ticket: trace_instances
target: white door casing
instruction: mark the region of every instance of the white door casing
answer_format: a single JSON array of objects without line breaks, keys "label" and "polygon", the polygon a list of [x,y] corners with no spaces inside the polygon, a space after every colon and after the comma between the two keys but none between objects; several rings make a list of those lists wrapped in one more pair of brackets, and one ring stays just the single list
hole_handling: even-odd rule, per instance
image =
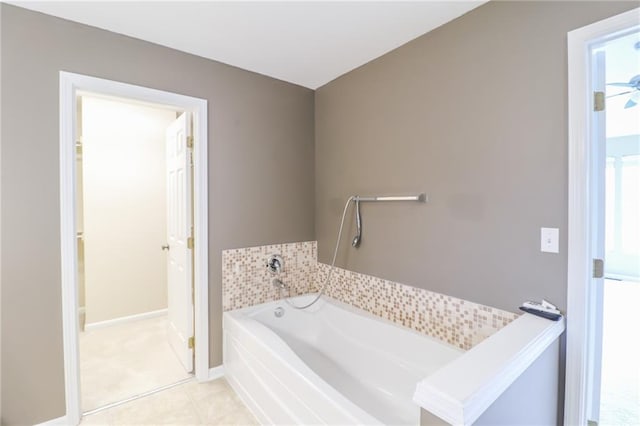
[{"label": "white door casing", "polygon": [[78,305],[76,215],[76,147],[76,96],[79,91],[85,91],[167,106],[173,109],[192,112],[194,145],[193,172],[193,219],[195,239],[204,243],[195,245],[193,252],[195,339],[197,343],[195,350],[195,374],[198,382],[220,377],[221,366],[209,369],[208,276],[208,158],[207,150],[208,118],[207,100],[79,74],[60,71],[60,207],[61,281],[65,394],[66,412],[60,423],[75,425],[79,423],[81,418],[80,395]]},{"label": "white door casing", "polygon": [[168,326],[167,331],[169,343],[188,373],[193,370],[193,348],[188,344],[193,335],[192,242],[192,229],[191,188],[191,151],[186,141],[191,137],[189,113],[185,112],[166,129],[167,204],[167,241],[169,248],[167,252],[168,284]]}]

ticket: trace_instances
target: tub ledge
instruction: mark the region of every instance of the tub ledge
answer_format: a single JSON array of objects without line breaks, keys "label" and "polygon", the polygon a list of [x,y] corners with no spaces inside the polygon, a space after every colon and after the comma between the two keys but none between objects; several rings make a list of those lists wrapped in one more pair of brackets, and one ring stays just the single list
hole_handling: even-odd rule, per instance
[{"label": "tub ledge", "polygon": [[556,342],[565,329],[565,319],[551,321],[525,313],[509,324],[462,355],[418,383],[412,400],[426,410],[428,415],[436,420],[427,424],[443,424],[440,420],[453,425],[472,425],[504,394],[544,353],[556,352],[551,354],[552,358],[541,368],[546,369],[549,383],[546,387],[552,392],[557,392],[557,369],[553,368],[554,360],[557,366],[558,353]]}]

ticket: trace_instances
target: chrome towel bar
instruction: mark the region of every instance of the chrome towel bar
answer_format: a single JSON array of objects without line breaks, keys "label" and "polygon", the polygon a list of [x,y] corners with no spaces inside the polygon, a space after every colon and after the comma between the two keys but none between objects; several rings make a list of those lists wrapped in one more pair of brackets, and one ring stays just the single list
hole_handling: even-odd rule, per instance
[{"label": "chrome towel bar", "polygon": [[371,202],[394,201],[410,201],[425,202],[428,200],[425,192],[417,195],[403,196],[357,196],[359,195],[354,196],[353,201],[360,202]]}]

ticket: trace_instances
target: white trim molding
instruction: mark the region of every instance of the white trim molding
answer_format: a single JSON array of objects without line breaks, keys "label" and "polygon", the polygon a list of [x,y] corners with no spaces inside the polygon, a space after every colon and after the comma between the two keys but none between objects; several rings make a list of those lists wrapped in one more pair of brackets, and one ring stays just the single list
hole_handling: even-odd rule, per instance
[{"label": "white trim molding", "polygon": [[192,112],[194,119],[194,182],[194,271],[195,359],[194,368],[197,381],[205,381],[209,379],[208,280],[208,160],[207,154],[208,138],[208,109],[206,100],[124,83],[61,71],[60,76],[60,214],[62,307],[65,384],[66,414],[66,424],[79,424],[81,415],[78,335],[79,331],[78,316],[78,295],[75,192],[76,184],[75,168],[76,156],[76,125],[77,121],[76,96],[79,90],[173,107],[178,109]]},{"label": "white trim molding", "polygon": [[63,416],[58,418],[53,419],[40,423],[34,426],[65,426],[69,425],[69,422],[67,416]]},{"label": "white trim molding", "polygon": [[471,425],[514,383],[563,332],[565,328],[564,317],[557,321],[551,321],[529,314],[524,314],[471,349],[418,383],[413,397],[413,401],[432,414],[453,425]]},{"label": "white trim molding", "polygon": [[209,372],[208,380],[215,380],[224,377],[224,367],[223,365],[219,365],[210,369]]},{"label": "white trim molding", "polygon": [[564,423],[568,425],[587,425],[587,377],[589,360],[589,317],[594,314],[590,309],[593,304],[593,290],[590,285],[592,261],[595,248],[592,243],[593,237],[594,210],[592,195],[592,159],[595,147],[592,139],[591,116],[591,65],[590,48],[594,45],[623,35],[640,25],[640,9],[635,9],[575,30],[568,33],[568,103],[569,135],[568,232],[568,281],[567,332],[567,354]]},{"label": "white trim molding", "polygon": [[89,331],[102,328],[109,327],[115,325],[132,322],[140,320],[154,318],[162,316],[167,315],[168,309],[163,309],[137,314],[121,317],[115,318],[108,320],[85,324],[85,331]]}]

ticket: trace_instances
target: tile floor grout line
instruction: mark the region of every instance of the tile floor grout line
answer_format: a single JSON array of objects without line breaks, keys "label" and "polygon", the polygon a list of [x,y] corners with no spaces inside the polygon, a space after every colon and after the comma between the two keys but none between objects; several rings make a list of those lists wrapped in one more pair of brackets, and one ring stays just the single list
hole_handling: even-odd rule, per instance
[{"label": "tile floor grout line", "polygon": [[195,380],[195,376],[193,376],[174,383],[160,387],[150,391],[144,392],[117,402],[112,403],[90,410],[86,412],[82,413],[82,418],[83,417],[98,413],[127,403],[133,401],[173,388],[190,382]]},{"label": "tile floor grout line", "polygon": [[[238,398],[236,394],[223,377],[216,380],[199,383],[195,380],[175,386],[171,389],[166,389],[158,394],[166,394],[166,392],[172,392],[176,389],[181,390],[180,394],[185,395],[190,407],[189,412],[191,416],[189,421],[184,416],[181,422],[177,417],[169,423],[165,422],[168,418],[155,416],[153,422],[148,413],[142,416],[134,416],[136,420],[130,417],[132,413],[130,409],[133,409],[133,413],[140,410],[148,412],[150,405],[144,405],[144,401],[149,401],[149,398],[141,398],[136,401],[132,401],[124,406],[129,408],[128,414],[121,418],[114,416],[120,410],[117,406],[97,414],[106,418],[92,418],[96,415],[84,416],[80,425],[88,426],[92,425],[109,426],[125,425],[129,426],[138,425],[149,425],[170,424],[176,426],[203,424],[216,425],[214,426],[243,425],[260,425],[256,418]],[[229,410],[224,410],[226,414],[216,411],[219,415],[210,418],[207,414],[209,410],[215,407],[219,409],[226,407],[230,397],[233,401]],[[207,404],[203,407],[196,403],[199,399],[196,394],[208,400],[219,401],[213,404]],[[174,411],[180,411],[181,407],[174,407]],[[202,386],[202,393],[195,388]],[[163,413],[171,418],[171,412]]]},{"label": "tile floor grout line", "polygon": [[198,410],[198,405],[195,400],[192,396],[190,392],[185,390],[186,391],[184,391],[189,401],[190,401],[194,411],[199,420],[200,424],[206,424],[204,417],[201,414],[199,408]]}]

